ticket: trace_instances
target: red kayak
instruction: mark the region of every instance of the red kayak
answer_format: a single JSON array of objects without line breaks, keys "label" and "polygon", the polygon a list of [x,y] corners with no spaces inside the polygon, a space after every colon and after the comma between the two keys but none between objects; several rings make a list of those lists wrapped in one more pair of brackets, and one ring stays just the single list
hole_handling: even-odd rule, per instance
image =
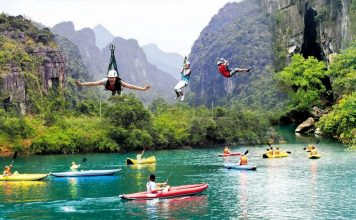
[{"label": "red kayak", "polygon": [[220,154],[217,156],[221,157],[232,156],[239,156],[242,154],[239,152],[234,152],[236,153],[224,154]]},{"label": "red kayak", "polygon": [[197,194],[202,192],[208,188],[208,184],[204,183],[200,184],[184,185],[182,186],[172,187],[166,192],[161,191],[163,190],[159,190],[156,192],[146,192],[148,191],[130,194],[126,194],[120,195],[120,198],[129,200],[144,199],[146,200],[160,198],[165,198],[176,197],[187,196]]}]

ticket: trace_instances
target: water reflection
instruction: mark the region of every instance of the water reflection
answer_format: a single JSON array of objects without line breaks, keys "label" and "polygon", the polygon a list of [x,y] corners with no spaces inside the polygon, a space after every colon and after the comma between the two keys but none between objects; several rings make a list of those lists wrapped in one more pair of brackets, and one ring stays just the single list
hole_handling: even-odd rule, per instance
[{"label": "water reflection", "polygon": [[134,170],[140,170],[144,169],[151,172],[151,173],[155,173],[156,169],[156,163],[152,164],[138,164],[130,165],[129,167]]},{"label": "water reflection", "polygon": [[248,219],[248,193],[247,191],[249,187],[248,184],[248,177],[246,172],[242,172],[241,171],[239,180],[240,185],[239,190],[240,188],[239,198],[240,204],[240,208],[241,212],[239,217],[243,219]]},{"label": "water reflection", "polygon": [[69,192],[72,198],[77,198],[78,192],[78,179],[76,178],[68,178],[69,186]]},{"label": "water reflection", "polygon": [[46,181],[2,181],[4,182],[0,182],[0,199],[1,201],[12,202],[28,202],[41,201],[41,196],[37,196],[43,194],[43,192],[47,186],[48,182]]}]

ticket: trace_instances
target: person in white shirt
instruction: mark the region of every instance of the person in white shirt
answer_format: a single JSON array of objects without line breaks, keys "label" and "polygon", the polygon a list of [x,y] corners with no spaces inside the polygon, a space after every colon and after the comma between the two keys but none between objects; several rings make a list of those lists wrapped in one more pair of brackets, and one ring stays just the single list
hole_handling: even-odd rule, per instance
[{"label": "person in white shirt", "polygon": [[[148,193],[149,192],[155,193],[159,190],[162,190],[164,192],[169,191],[170,187],[166,182],[164,183],[156,183],[155,180],[155,174],[151,174],[149,178],[149,180],[146,185]],[[162,187],[164,188],[161,188]]]}]

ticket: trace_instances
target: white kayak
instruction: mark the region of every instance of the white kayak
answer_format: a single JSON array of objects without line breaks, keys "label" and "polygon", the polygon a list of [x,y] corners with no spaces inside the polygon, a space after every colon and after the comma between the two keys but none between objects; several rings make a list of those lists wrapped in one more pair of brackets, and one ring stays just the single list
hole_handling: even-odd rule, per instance
[{"label": "white kayak", "polygon": [[52,173],[50,174],[56,177],[79,177],[96,176],[101,176],[114,175],[114,174],[119,172],[122,169],[113,169],[109,170],[96,170],[78,171],[60,172],[54,173]]}]

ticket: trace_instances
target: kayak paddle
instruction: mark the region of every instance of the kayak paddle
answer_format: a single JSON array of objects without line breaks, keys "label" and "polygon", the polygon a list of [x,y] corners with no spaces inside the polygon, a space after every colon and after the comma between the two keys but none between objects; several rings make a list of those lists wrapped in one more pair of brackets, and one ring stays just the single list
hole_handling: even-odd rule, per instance
[{"label": "kayak paddle", "polygon": [[10,166],[12,166],[14,162],[14,161],[17,157],[18,151],[15,151],[14,156],[13,154],[13,159]]}]

